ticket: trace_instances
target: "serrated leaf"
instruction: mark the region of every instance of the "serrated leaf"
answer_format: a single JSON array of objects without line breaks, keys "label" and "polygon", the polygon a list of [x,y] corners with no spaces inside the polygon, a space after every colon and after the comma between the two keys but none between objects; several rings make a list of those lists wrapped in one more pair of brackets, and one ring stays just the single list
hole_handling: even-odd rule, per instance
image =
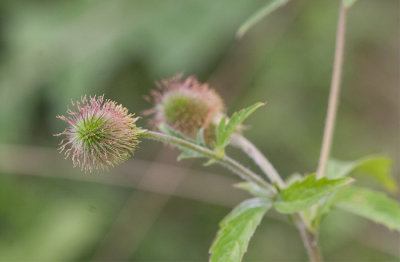
[{"label": "serrated leaf", "polygon": [[264,188],[262,188],[256,184],[249,182],[240,182],[233,185],[234,187],[248,191],[251,194],[257,197],[266,198],[270,198],[275,194],[269,190]]},{"label": "serrated leaf", "polygon": [[391,162],[388,158],[380,156],[370,156],[352,162],[348,161],[343,161],[332,159],[329,160],[327,167],[326,176],[330,178],[338,178],[346,176],[352,174],[356,175],[360,173],[369,175],[376,180],[386,189],[390,192],[393,193],[397,192],[398,186],[390,171],[391,166]]},{"label": "serrated leaf", "polygon": [[243,202],[233,209],[220,223],[220,228],[214,241],[210,249],[210,262],[240,262],[242,259],[244,254],[247,250],[250,238],[251,238],[266,212],[270,209],[271,205],[269,200],[258,198],[253,198]]},{"label": "serrated leaf", "polygon": [[227,121],[226,117],[222,117],[222,118],[217,128],[216,140],[216,144],[215,151],[222,156],[224,152],[224,148],[228,145],[230,141],[230,137],[240,124],[261,106],[266,104],[260,102],[234,113],[231,118]]},{"label": "serrated leaf", "polygon": [[368,189],[357,187],[350,187],[340,194],[336,206],[351,213],[358,215],[384,225],[390,229],[394,229],[400,231],[400,207],[398,202],[394,200],[389,198],[384,194],[380,192],[375,191]]},{"label": "serrated leaf", "polygon": [[317,202],[325,196],[335,191],[348,185],[355,180],[350,178],[329,179],[325,177],[320,179],[317,179],[315,174],[312,174],[300,181],[297,181],[288,187],[283,189],[279,192],[277,201],[274,203],[274,207],[281,213],[294,213],[309,207]]},{"label": "serrated leaf", "polygon": [[344,0],[344,5],[346,8],[350,8],[356,1],[357,0]]},{"label": "serrated leaf", "polygon": [[287,0],[273,0],[269,2],[258,11],[245,21],[239,28],[236,34],[237,38],[241,38],[248,30],[270,14],[287,3],[289,1]]}]

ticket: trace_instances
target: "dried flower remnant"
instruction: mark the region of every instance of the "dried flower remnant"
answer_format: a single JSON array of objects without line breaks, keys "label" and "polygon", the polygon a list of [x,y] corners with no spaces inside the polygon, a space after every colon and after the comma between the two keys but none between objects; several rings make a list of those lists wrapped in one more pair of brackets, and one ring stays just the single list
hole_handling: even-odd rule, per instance
[{"label": "dried flower remnant", "polygon": [[169,79],[166,79],[156,83],[158,89],[151,92],[152,99],[149,100],[155,105],[152,109],[146,111],[145,114],[154,114],[151,124],[157,127],[161,124],[165,123],[175,130],[181,133],[188,138],[195,139],[199,130],[203,128],[206,141],[210,142],[214,140],[214,133],[215,127],[225,113],[225,107],[223,101],[218,94],[205,83],[200,83],[194,76],[190,76],[183,81],[183,74],[179,74]]},{"label": "dried flower remnant", "polygon": [[89,97],[83,96],[81,100],[75,102],[71,101],[73,109],[67,109],[67,116],[56,116],[70,125],[61,133],[55,135],[58,136],[65,136],[60,143],[59,151],[64,153],[67,159],[71,155],[74,167],[79,166],[82,170],[91,172],[95,169],[107,169],[107,167],[122,163],[132,155],[138,143],[138,135],[141,130],[135,126],[136,119],[133,114],[128,114],[128,109],[109,100],[104,100],[104,96],[95,97]]}]

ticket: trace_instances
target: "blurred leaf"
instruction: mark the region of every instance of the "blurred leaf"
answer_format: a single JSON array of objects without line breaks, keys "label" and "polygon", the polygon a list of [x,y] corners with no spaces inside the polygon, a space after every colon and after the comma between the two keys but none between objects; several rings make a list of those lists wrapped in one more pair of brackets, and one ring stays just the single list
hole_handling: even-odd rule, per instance
[{"label": "blurred leaf", "polygon": [[204,139],[204,129],[203,127],[199,129],[197,136],[197,144],[204,147],[208,147],[206,145],[206,143]]},{"label": "blurred leaf", "polygon": [[279,194],[277,202],[274,203],[274,207],[281,213],[291,213],[296,212],[311,206],[322,198],[326,195],[346,186],[353,182],[352,178],[329,179],[325,177],[320,179],[316,179],[316,174],[311,174],[301,181],[297,181],[288,187],[283,189]]},{"label": "blurred leaf", "polygon": [[241,182],[234,184],[234,187],[248,191],[250,193],[255,196],[263,198],[271,198],[274,194],[274,192],[272,192],[266,189],[267,188],[262,188],[255,184],[250,182]]},{"label": "blurred leaf", "polygon": [[171,136],[182,139],[183,140],[189,141],[193,143],[194,143],[194,141],[189,139],[184,136],[179,132],[176,131],[168,125],[164,123],[163,123],[158,126],[158,127],[160,131]]},{"label": "blurred leaf", "polygon": [[356,1],[357,0],[344,0],[344,5],[346,8],[350,8]]},{"label": "blurred leaf", "polygon": [[177,161],[180,161],[185,159],[198,158],[204,157],[203,155],[197,152],[186,149],[181,148],[181,149],[183,152],[177,157]]},{"label": "blurred leaf", "polygon": [[398,188],[397,184],[390,172],[391,162],[388,158],[380,156],[372,156],[364,158],[352,162],[348,161],[342,161],[331,159],[328,163],[326,174],[327,177],[332,178],[340,178],[348,175],[354,173],[362,173],[367,174],[378,181],[385,188],[390,192],[393,193],[397,192]]},{"label": "blurred leaf", "polygon": [[271,204],[267,199],[253,198],[243,202],[232,210],[232,212],[225,217],[220,224],[220,229],[210,249],[211,256],[210,258],[210,262],[240,262],[242,259],[245,252],[246,252],[249,241],[266,212],[270,209]]},{"label": "blurred leaf", "polygon": [[259,102],[258,103],[234,113],[228,122],[225,116],[222,118],[217,128],[216,140],[216,144],[215,151],[222,156],[224,153],[224,149],[229,143],[231,134],[234,132],[239,125],[255,111],[262,106],[266,104]]},{"label": "blurred leaf", "polygon": [[293,173],[295,174],[291,174],[285,181],[286,185],[288,186],[296,182],[297,181],[299,181],[303,179],[303,176],[302,175],[298,173]]},{"label": "blurred leaf", "polygon": [[[166,124],[165,125],[164,123],[159,125],[159,127],[160,131],[164,133],[172,136],[189,142],[195,144],[199,145],[199,146],[207,148],[207,147],[204,140],[203,133],[203,128],[200,129],[197,135],[197,141],[195,141],[186,137],[179,132],[176,131]],[[185,159],[198,158],[204,158],[205,156],[195,151],[193,151],[183,147],[177,146],[182,152],[177,158],[178,161]],[[203,165],[207,166],[212,164],[216,162],[215,160],[211,159],[208,161]]]},{"label": "blurred leaf", "polygon": [[237,38],[242,38],[245,33],[252,27],[258,23],[264,18],[279,8],[286,4],[290,0],[273,0],[269,2],[263,7],[253,15],[244,22],[239,28],[236,34]]},{"label": "blurred leaf", "polygon": [[329,159],[326,170],[325,176],[329,178],[341,178],[351,173],[354,168],[354,162],[335,160],[337,159]]},{"label": "blurred leaf", "polygon": [[[391,162],[388,158],[376,156],[375,157],[371,156],[355,161],[343,161],[332,159],[329,160],[326,173],[326,176],[330,178],[339,178],[344,177],[350,174],[364,173],[370,175],[382,184],[389,192],[393,193],[397,191],[397,186],[396,182],[389,172]],[[340,193],[339,191],[328,196],[322,200],[318,208],[312,223],[314,227],[318,227],[319,224],[324,216],[329,212],[336,202]]]},{"label": "blurred leaf", "polygon": [[351,187],[341,193],[336,204],[340,208],[347,211],[358,215],[384,225],[391,229],[395,229],[400,231],[400,210],[399,203],[394,200],[389,198],[382,193],[368,189],[356,187]]},{"label": "blurred leaf", "polygon": [[[311,219],[312,220],[311,224],[314,229],[317,229],[321,221],[326,214],[329,213],[336,202],[341,191],[340,189],[338,192],[334,192],[325,197],[320,201],[318,207],[317,205],[317,210],[315,214]],[[341,189],[344,190],[346,189]]]},{"label": "blurred leaf", "polygon": [[[171,136],[187,141],[194,144],[198,144],[197,142],[192,140],[185,137],[180,133],[174,130],[169,126],[168,125],[163,123],[164,124],[160,124],[158,128],[160,129],[160,131]],[[178,148],[183,152],[178,156],[177,160],[179,161],[185,159],[196,158],[200,158],[205,156],[195,151],[189,150],[187,148],[181,147],[178,146]]]}]

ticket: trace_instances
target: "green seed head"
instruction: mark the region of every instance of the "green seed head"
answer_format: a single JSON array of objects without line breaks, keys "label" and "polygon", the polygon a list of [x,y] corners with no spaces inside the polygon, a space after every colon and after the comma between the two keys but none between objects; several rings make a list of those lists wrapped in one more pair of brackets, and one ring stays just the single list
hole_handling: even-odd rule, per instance
[{"label": "green seed head", "polygon": [[74,166],[79,166],[82,170],[91,172],[95,169],[105,169],[125,161],[132,155],[138,143],[138,135],[140,131],[135,125],[136,119],[133,114],[129,114],[127,109],[109,100],[104,100],[104,96],[86,98],[86,96],[79,101],[72,102],[73,109],[67,109],[67,116],[57,116],[61,119],[68,123],[67,129],[56,136],[63,136],[59,150],[65,153],[66,157],[71,156]]},{"label": "green seed head", "polygon": [[195,139],[199,130],[203,128],[206,141],[210,142],[214,140],[214,130],[216,125],[224,114],[225,107],[221,98],[214,90],[209,88],[207,84],[198,82],[194,76],[190,76],[186,80],[182,80],[182,74],[180,74],[156,84],[160,89],[152,92],[153,100],[155,105],[149,112],[155,115],[151,122],[156,126],[165,123],[175,130],[181,133],[188,138]]}]

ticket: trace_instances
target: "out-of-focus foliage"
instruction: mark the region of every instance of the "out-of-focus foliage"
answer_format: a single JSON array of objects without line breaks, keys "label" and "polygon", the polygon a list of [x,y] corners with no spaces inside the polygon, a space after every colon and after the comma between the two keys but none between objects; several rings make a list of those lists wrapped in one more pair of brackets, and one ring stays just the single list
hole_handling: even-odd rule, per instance
[{"label": "out-of-focus foliage", "polygon": [[273,0],[268,2],[265,6],[261,8],[254,14],[247,19],[239,28],[236,34],[237,38],[242,38],[247,31],[258,23],[263,19],[276,10],[284,5],[289,1],[287,0]]},{"label": "out-of-focus foliage", "polygon": [[264,215],[270,209],[271,204],[268,200],[259,198],[255,198],[244,201],[236,207],[224,218],[220,224],[220,228],[210,250],[210,262],[238,261],[242,261],[243,255],[247,250],[250,239],[254,234]]},{"label": "out-of-focus foliage", "polygon": [[[396,181],[393,177],[391,173],[391,162],[388,158],[380,156],[373,156],[360,159],[356,161],[343,161],[331,159],[328,163],[327,168],[326,176],[330,178],[336,178],[343,177],[352,173],[356,174],[360,174],[367,175],[375,180],[381,184],[385,189],[393,194],[397,192],[398,188]],[[360,176],[361,179],[366,176]]]},{"label": "out-of-focus foliage", "polygon": [[[231,209],[232,201],[242,197],[237,189],[225,189],[220,199],[213,198],[221,189],[220,179],[209,181],[209,188],[201,188],[202,182],[182,179],[177,186],[182,196],[167,199],[166,195],[136,190],[117,182],[104,185],[88,179],[122,176],[137,181],[142,189],[157,188],[160,192],[171,183],[167,170],[133,168],[127,163],[109,173],[77,176],[79,180],[61,179],[61,174],[77,174],[77,170],[68,169],[68,163],[48,161],[55,158],[57,141],[52,135],[65,127],[54,116],[64,113],[69,100],[78,98],[83,94],[104,94],[138,114],[151,106],[141,98],[155,87],[152,81],[171,76],[180,71],[198,76],[201,81],[209,81],[225,99],[230,113],[258,101],[268,101],[263,113],[255,114],[245,122],[251,127],[245,131],[249,139],[259,146],[285,178],[295,171],[315,172],[320,146],[332,64],[338,1],[291,1],[252,28],[240,42],[235,39],[235,33],[240,25],[266,3],[262,0],[190,0],[147,0],[29,1],[0,1],[0,232],[0,261],[76,261],[105,260],[158,261],[207,260],[209,247],[221,219]],[[367,154],[382,153],[394,160],[394,178],[399,180],[399,114],[398,49],[399,45],[398,0],[379,1],[365,0],[357,2],[349,11],[347,42],[342,94],[332,155],[337,159],[351,160]],[[397,261],[399,235],[358,217],[336,209],[322,222],[320,239],[327,261],[357,260],[362,261]],[[296,230],[286,223],[268,215],[252,240],[244,261],[286,260],[291,261],[303,260],[306,256]],[[165,163],[175,163],[176,154],[160,154],[160,145],[143,141],[135,157]],[[23,145],[27,154],[11,152],[3,144]],[[163,173],[166,180],[154,181],[151,175],[155,170]],[[240,153],[228,152],[257,171]],[[49,155],[41,154],[40,145],[54,148]],[[223,170],[214,167],[213,172],[226,175]],[[198,191],[185,189],[191,182]],[[137,124],[148,127],[145,120],[140,120]],[[191,164],[182,160],[180,166]],[[194,169],[203,169],[199,163]]]},{"label": "out-of-focus foliage", "polygon": [[355,187],[350,188],[345,190],[340,196],[337,204],[340,208],[367,218],[372,220],[378,223],[382,223],[391,229],[395,229],[400,231],[400,215],[399,206],[398,202],[388,198],[385,194],[368,189]]}]

